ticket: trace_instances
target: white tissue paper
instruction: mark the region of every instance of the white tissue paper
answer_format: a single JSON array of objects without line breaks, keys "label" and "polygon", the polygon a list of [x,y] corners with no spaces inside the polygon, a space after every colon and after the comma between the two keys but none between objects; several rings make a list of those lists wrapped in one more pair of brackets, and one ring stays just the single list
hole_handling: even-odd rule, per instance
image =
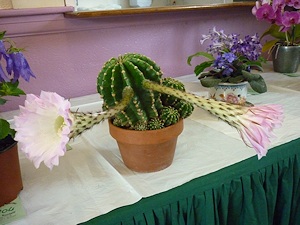
[{"label": "white tissue paper", "polygon": [[130,6],[133,7],[147,7],[151,6],[152,2],[152,0],[130,0]]},{"label": "white tissue paper", "polygon": [[104,10],[119,9],[124,8],[128,6],[124,0],[77,0],[76,6],[76,10],[79,11],[87,11]]}]

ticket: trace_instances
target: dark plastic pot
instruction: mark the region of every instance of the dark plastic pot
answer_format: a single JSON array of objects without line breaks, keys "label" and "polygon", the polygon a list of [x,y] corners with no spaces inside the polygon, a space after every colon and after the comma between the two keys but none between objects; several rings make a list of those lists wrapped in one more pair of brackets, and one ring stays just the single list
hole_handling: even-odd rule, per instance
[{"label": "dark plastic pot", "polygon": [[0,140],[0,207],[12,201],[17,198],[20,192],[23,188],[19,159],[17,146],[17,142],[13,140],[14,139],[9,136],[4,139]]},{"label": "dark plastic pot", "polygon": [[293,73],[297,72],[300,61],[300,46],[284,46],[279,45],[275,46],[272,52],[273,66],[274,71],[276,72],[285,73]]}]

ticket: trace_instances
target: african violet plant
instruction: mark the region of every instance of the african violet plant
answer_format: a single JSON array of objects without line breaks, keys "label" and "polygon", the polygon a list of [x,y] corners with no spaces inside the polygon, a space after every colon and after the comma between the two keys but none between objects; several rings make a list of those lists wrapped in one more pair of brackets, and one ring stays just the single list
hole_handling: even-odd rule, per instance
[{"label": "african violet plant", "polygon": [[28,94],[24,107],[20,105],[20,115],[14,118],[16,133],[15,139],[19,142],[19,147],[34,164],[37,168],[42,161],[50,168],[59,163],[59,157],[64,155],[66,151],[66,146],[70,139],[75,138],[83,132],[91,128],[105,119],[113,119],[116,125],[129,129],[156,129],[173,123],[178,120],[178,113],[183,117],[187,117],[192,111],[194,105],[208,111],[237,129],[245,143],[255,149],[259,158],[266,155],[270,137],[273,129],[281,124],[283,117],[282,107],[278,105],[248,106],[234,105],[205,98],[186,92],[182,84],[167,78],[162,78],[162,72],[155,62],[143,55],[132,53],[128,53],[117,58],[113,58],[106,62],[99,74],[97,82],[98,90],[104,100],[103,111],[91,113],[75,112],[70,111],[70,102],[55,93],[47,92],[42,92],[40,96]]},{"label": "african violet plant", "polygon": [[[207,35],[202,35],[201,44],[210,39],[211,43],[208,47],[206,52],[198,52],[188,57],[187,62],[190,66],[192,58],[201,56],[207,58],[208,60],[201,63],[195,67],[194,72],[204,87],[213,87],[221,83],[238,83],[246,81],[248,82],[253,90],[259,93],[263,93],[267,91],[267,87],[264,80],[260,74],[252,73],[251,70],[254,69],[262,71],[262,62],[265,62],[264,58],[260,56],[262,47],[256,34],[252,36],[247,35],[243,39],[239,39],[239,34],[231,34],[229,35],[225,34],[223,30],[218,31],[214,27]],[[208,71],[204,70],[208,69]]]},{"label": "african violet plant", "polygon": [[[5,30],[0,33],[0,105],[4,105],[7,101],[6,97],[10,96],[17,97],[21,95],[25,95],[24,91],[19,88],[19,79],[22,78],[29,83],[30,77],[36,77],[31,70],[29,65],[26,59],[22,53],[23,49],[17,48],[14,42],[8,38],[5,37]],[[0,118],[0,140],[4,140],[9,135],[13,137],[15,132],[10,126],[9,122],[7,120]],[[5,66],[5,69],[2,67]]]}]

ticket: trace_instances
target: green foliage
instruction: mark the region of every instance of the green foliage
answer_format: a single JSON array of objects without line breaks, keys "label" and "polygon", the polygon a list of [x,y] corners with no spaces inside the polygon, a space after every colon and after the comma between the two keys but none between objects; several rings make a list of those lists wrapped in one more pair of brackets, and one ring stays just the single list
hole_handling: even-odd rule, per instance
[{"label": "green foliage", "polygon": [[4,138],[8,135],[14,136],[15,132],[14,130],[10,128],[10,124],[5,120],[0,118],[0,140]]},{"label": "green foliage", "polygon": [[263,46],[262,51],[263,52],[267,52],[271,50],[277,44],[288,46],[298,45],[300,42],[300,24],[295,25],[289,30],[285,32],[280,31],[280,26],[276,25],[277,24],[272,24],[263,34],[261,37],[261,39],[264,37],[269,35],[275,39],[267,41]]},{"label": "green foliage", "polygon": [[[24,92],[24,91],[18,88],[19,82],[17,81],[15,82],[6,82],[0,83],[0,100],[0,105],[4,105],[7,101],[6,99],[2,98],[1,97],[10,96],[18,96],[26,94]],[[15,131],[14,130],[10,128],[10,124],[5,120],[0,118],[0,139],[2,139],[6,137],[8,135],[12,135],[10,136],[14,137]],[[0,40],[1,38],[1,33],[0,35]]]},{"label": "green foliage", "polygon": [[0,96],[16,96],[25,95],[24,91],[19,88],[18,87],[19,83],[17,80],[16,82],[12,83],[14,82],[8,82],[0,83]]},{"label": "green foliage", "polygon": [[214,59],[213,55],[206,52],[198,52],[188,57],[187,61],[188,65],[192,66],[191,65],[191,60],[195,57],[203,56],[204,57],[210,60],[210,61],[214,61]]}]

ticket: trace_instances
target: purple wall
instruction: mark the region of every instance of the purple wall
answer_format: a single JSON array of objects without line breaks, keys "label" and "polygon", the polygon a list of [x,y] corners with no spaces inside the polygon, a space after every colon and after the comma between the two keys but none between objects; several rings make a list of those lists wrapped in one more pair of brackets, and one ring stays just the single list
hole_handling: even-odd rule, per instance
[{"label": "purple wall", "polygon": [[[258,22],[251,14],[251,8],[237,8],[235,9],[222,9],[167,13],[129,16],[121,16],[83,19],[64,18],[63,14],[52,14],[16,17],[11,15],[0,19],[0,30],[7,30],[7,34],[16,42],[18,46],[27,47],[25,54],[37,78],[30,81],[30,83],[22,82],[21,87],[28,93],[39,94],[43,90],[56,92],[66,98],[76,97],[89,94],[96,93],[96,78],[103,64],[110,58],[129,52],[137,52],[147,55],[160,65],[166,76],[178,76],[193,73],[193,68],[186,64],[187,57],[197,51],[202,50],[198,39],[215,25],[219,29],[224,29],[226,33],[235,32],[244,35],[257,33],[261,34],[266,28],[267,24]],[[1,111],[16,109],[19,104],[23,104],[24,98],[8,102]]]}]

